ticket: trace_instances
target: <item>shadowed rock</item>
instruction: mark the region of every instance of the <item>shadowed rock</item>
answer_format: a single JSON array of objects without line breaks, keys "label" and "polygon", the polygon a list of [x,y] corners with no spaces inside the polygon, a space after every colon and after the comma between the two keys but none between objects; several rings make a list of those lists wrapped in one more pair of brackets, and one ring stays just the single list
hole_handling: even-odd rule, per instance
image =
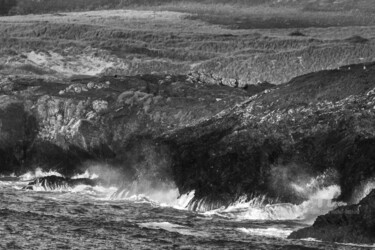
[{"label": "shadowed rock", "polygon": [[2,125],[0,136],[0,166],[3,171],[20,173],[39,166],[46,170],[58,171],[65,176],[77,175],[86,161],[103,162],[117,169],[119,178],[125,183],[146,182],[153,186],[163,183],[175,182],[181,194],[195,190],[195,197],[189,205],[193,210],[201,207],[210,209],[231,204],[244,195],[266,194],[272,199],[288,202],[298,203],[308,198],[305,194],[298,192],[289,185],[306,176],[313,177],[333,168],[338,174],[336,184],[340,184],[342,192],[340,200],[349,201],[356,186],[374,176],[375,125],[375,64],[361,64],[300,76],[285,84],[265,90],[249,97],[246,90],[189,81],[186,76],[167,76],[146,75],[134,77],[106,77],[75,79],[68,83],[58,83],[37,79],[10,78],[14,90],[2,90],[0,101],[0,120]]},{"label": "shadowed rock", "polygon": [[325,215],[319,216],[311,227],[305,228],[292,233],[288,238],[293,239],[310,238],[314,238],[319,240],[335,242],[352,243],[375,244],[375,188],[372,192],[358,203],[358,204],[340,207],[332,211]]}]

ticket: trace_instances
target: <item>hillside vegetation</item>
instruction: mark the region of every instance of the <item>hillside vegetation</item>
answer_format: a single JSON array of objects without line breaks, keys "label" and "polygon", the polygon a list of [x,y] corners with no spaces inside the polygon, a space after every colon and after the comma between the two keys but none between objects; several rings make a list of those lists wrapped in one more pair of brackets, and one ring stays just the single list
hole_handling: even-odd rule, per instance
[{"label": "hillside vegetation", "polygon": [[233,13],[240,12],[248,7],[259,6],[280,8],[281,7],[297,8],[306,11],[320,12],[355,11],[365,12],[369,14],[375,9],[374,3],[370,0],[344,0],[340,1],[328,0],[319,0],[311,1],[303,0],[299,1],[283,0],[90,0],[1,0],[0,5],[0,15],[13,14],[47,13],[65,11],[79,11],[122,8],[153,7],[167,7],[172,5],[180,11],[187,11],[202,12],[202,10],[207,14],[216,12],[223,8],[218,6],[224,5],[226,9]]},{"label": "hillside vegetation", "polygon": [[[254,0],[249,1],[241,0],[110,0],[37,0],[1,0],[2,10],[9,9],[8,14],[39,14],[32,15],[5,17],[0,18],[0,41],[3,46],[0,51],[0,73],[5,74],[19,73],[40,75],[75,71],[71,74],[79,74],[73,69],[76,61],[83,65],[90,65],[91,70],[83,70],[83,74],[131,75],[156,73],[163,74],[186,74],[192,71],[202,73],[225,82],[238,82],[232,86],[242,86],[264,82],[275,84],[286,82],[299,75],[326,69],[334,69],[346,64],[369,62],[375,60],[375,19],[373,14],[366,10],[371,9],[369,0],[320,1]],[[79,10],[99,10],[88,12],[69,12]]]},{"label": "hillside vegetation", "polygon": [[[374,26],[350,27],[304,28],[297,30],[305,36],[294,36],[296,28],[272,29],[232,29],[227,26],[219,26],[202,21],[194,15],[186,13],[166,11],[115,10],[109,11],[99,11],[5,17],[0,18],[0,41],[3,46],[0,51],[0,74],[33,74],[40,75],[60,73],[87,74],[131,75],[157,73],[166,74],[186,74],[192,71],[206,72],[219,78],[234,79],[242,86],[266,81],[275,84],[286,82],[296,76],[324,69],[333,69],[347,64],[358,63],[375,60]],[[77,72],[79,68],[86,68],[81,73]],[[263,23],[268,24],[266,19]]]}]

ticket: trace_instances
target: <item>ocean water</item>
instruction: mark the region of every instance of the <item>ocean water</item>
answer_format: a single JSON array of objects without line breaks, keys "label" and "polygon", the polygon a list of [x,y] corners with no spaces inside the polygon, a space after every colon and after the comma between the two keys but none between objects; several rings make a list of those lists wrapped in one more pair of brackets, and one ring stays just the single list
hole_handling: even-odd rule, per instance
[{"label": "ocean water", "polygon": [[[44,173],[40,171],[17,177],[0,177],[0,249],[366,249],[372,246],[347,245],[317,241],[313,239],[295,240],[288,240],[287,236],[293,231],[311,224],[316,217],[329,211],[335,204],[320,202],[339,192],[337,185],[315,191],[309,200],[299,205],[285,204],[264,204],[264,197],[257,197],[249,201],[240,200],[231,206],[210,211],[191,212],[185,207],[194,194],[179,196],[177,190],[151,192],[147,194],[130,194],[112,195],[117,192],[117,187],[85,186],[55,190],[45,190],[41,187],[34,190],[22,190],[29,180],[36,177],[59,173]],[[97,177],[91,175],[83,177]]]}]

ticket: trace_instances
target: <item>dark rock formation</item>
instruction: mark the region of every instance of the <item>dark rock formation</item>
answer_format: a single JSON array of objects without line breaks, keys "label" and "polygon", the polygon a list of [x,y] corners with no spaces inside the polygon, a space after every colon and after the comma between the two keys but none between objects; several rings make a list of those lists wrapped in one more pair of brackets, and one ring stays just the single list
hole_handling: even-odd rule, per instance
[{"label": "dark rock formation", "polygon": [[313,176],[328,169],[336,169],[339,174],[339,181],[342,191],[341,200],[349,201],[356,185],[375,174],[373,148],[375,144],[374,131],[375,113],[374,107],[375,67],[367,64],[365,71],[363,65],[355,65],[337,70],[327,71],[301,76],[275,89],[265,91],[236,106],[198,124],[181,129],[169,131],[163,135],[163,142],[174,146],[173,166],[175,180],[182,192],[194,189],[198,203],[203,199],[216,203],[215,201],[234,201],[240,194],[265,193],[272,197],[278,197],[285,201],[297,202],[306,198],[295,192],[289,185],[305,175]]},{"label": "dark rock formation", "polygon": [[182,194],[195,189],[196,198],[190,206],[197,209],[202,202],[211,208],[231,203],[241,195],[261,193],[285,201],[298,202],[307,198],[304,194],[298,193],[289,184],[309,176],[315,176],[331,169],[337,171],[342,191],[341,200],[350,201],[355,186],[375,175],[375,151],[375,64],[361,64],[300,76],[285,84],[261,92],[251,96],[243,89],[217,85],[210,85],[188,80],[186,76],[163,76],[147,75],[135,77],[108,77],[76,79],[68,83],[34,79],[8,78],[0,92],[0,171],[21,173],[30,168],[41,166],[45,170],[53,169],[67,176],[80,172],[85,161],[104,162],[120,170],[123,181],[151,180],[153,186],[163,182],[174,181]]},{"label": "dark rock formation", "polygon": [[325,241],[349,243],[375,244],[375,190],[372,190],[372,192],[358,203],[358,204],[340,207],[332,211],[325,215],[319,216],[311,227],[305,228],[292,233],[289,237],[290,239],[313,238]]},{"label": "dark rock formation", "polygon": [[203,119],[208,119],[223,110],[245,100],[248,96],[247,91],[220,86],[208,86],[187,81],[185,76],[180,77],[144,75],[135,77],[110,77],[75,79],[70,82],[53,82],[41,79],[13,77],[5,79],[0,86],[0,172],[5,173],[14,173],[19,174],[35,167],[41,167],[45,170],[53,169],[67,176],[71,176],[80,171],[79,167],[88,160],[107,163],[116,167],[131,180],[149,177],[159,181],[170,177],[171,150],[168,146],[159,144],[154,138],[171,129],[176,129],[198,123]]},{"label": "dark rock formation", "polygon": [[275,87],[276,87],[276,85],[266,82],[258,82],[257,84],[253,84],[249,81],[244,80],[240,79],[228,78],[223,78],[216,74],[212,74],[205,72],[190,72],[188,75],[188,79],[190,82],[202,84],[213,85],[219,85],[231,87],[236,88],[241,88],[247,90],[247,91],[250,95],[254,95],[267,89],[271,89]]},{"label": "dark rock formation", "polygon": [[33,190],[37,188],[41,188],[45,190],[52,190],[61,189],[72,188],[76,186],[81,185],[95,186],[99,184],[103,184],[103,181],[99,179],[94,179],[82,178],[72,179],[53,175],[51,176],[41,177],[34,180],[28,183],[27,186],[23,187],[24,190]]}]

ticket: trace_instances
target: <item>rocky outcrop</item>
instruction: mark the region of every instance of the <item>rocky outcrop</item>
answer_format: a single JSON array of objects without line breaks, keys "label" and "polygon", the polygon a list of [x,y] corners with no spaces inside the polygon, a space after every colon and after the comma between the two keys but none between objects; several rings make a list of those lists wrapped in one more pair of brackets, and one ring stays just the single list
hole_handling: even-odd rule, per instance
[{"label": "rocky outcrop", "polygon": [[313,238],[325,241],[349,243],[375,244],[375,190],[372,190],[372,192],[358,203],[358,204],[340,207],[332,211],[325,215],[319,216],[311,227],[305,228],[292,233],[289,237],[290,239]]},{"label": "rocky outcrop", "polygon": [[132,180],[148,175],[157,180],[167,178],[170,167],[170,149],[166,146],[158,145],[154,138],[171,129],[181,128],[211,117],[224,109],[246,100],[248,94],[244,90],[205,85],[187,82],[185,76],[161,76],[146,75],[133,77],[109,77],[77,79],[67,82],[62,81],[52,82],[47,80],[32,78],[9,77],[0,84],[0,169],[2,173],[21,173],[31,168],[40,167],[45,170],[54,169],[69,177],[79,171],[78,166],[89,160],[100,162],[104,161],[118,168]]},{"label": "rocky outcrop", "polygon": [[375,174],[373,153],[375,142],[374,120],[375,116],[374,82],[375,70],[373,63],[364,69],[364,65],[353,65],[336,70],[324,71],[299,77],[277,88],[260,93],[240,104],[198,124],[180,129],[167,131],[160,139],[165,143],[171,145],[174,150],[173,159],[173,169],[175,173],[175,180],[183,193],[194,189],[196,198],[193,202],[199,204],[203,200],[216,205],[219,200],[224,205],[234,201],[242,194],[262,193],[284,201],[297,202],[307,198],[293,189],[291,185],[308,176],[315,176],[329,169],[337,170],[342,193],[340,199],[346,201],[350,200],[354,188]]},{"label": "rocky outcrop", "polygon": [[292,185],[308,176],[316,176],[330,169],[337,171],[342,192],[340,200],[349,201],[356,186],[374,175],[375,125],[375,64],[361,64],[300,76],[285,84],[251,95],[243,89],[188,81],[187,76],[166,76],[146,75],[134,77],[107,77],[76,79],[69,82],[8,77],[5,85],[13,87],[0,90],[0,166],[2,172],[21,173],[30,168],[41,167],[46,170],[52,169],[69,176],[84,170],[84,163],[88,161],[103,162],[119,170],[119,178],[124,182],[132,183],[145,180],[153,187],[165,182],[175,182],[181,194],[195,189],[195,198],[189,206],[195,210],[205,202],[205,207],[213,208],[231,203],[240,196],[261,193],[278,200],[298,203],[307,198],[306,194],[296,191]]},{"label": "rocky outcrop", "polygon": [[30,182],[22,189],[27,190],[33,190],[42,189],[48,191],[53,190],[57,190],[73,188],[76,186],[81,185],[94,186],[105,183],[103,182],[105,181],[98,179],[94,179],[82,178],[72,179],[53,175],[51,176],[41,177],[34,180]]},{"label": "rocky outcrop", "polygon": [[258,82],[257,84],[253,84],[252,82],[241,79],[228,78],[222,77],[217,74],[213,73],[213,74],[205,72],[193,71],[195,72],[190,72],[188,75],[188,80],[192,82],[203,84],[212,85],[219,85],[231,87],[236,88],[241,88],[247,90],[248,93],[255,94],[261,92],[267,89],[270,89],[276,87],[276,85],[271,84],[267,82]]}]

